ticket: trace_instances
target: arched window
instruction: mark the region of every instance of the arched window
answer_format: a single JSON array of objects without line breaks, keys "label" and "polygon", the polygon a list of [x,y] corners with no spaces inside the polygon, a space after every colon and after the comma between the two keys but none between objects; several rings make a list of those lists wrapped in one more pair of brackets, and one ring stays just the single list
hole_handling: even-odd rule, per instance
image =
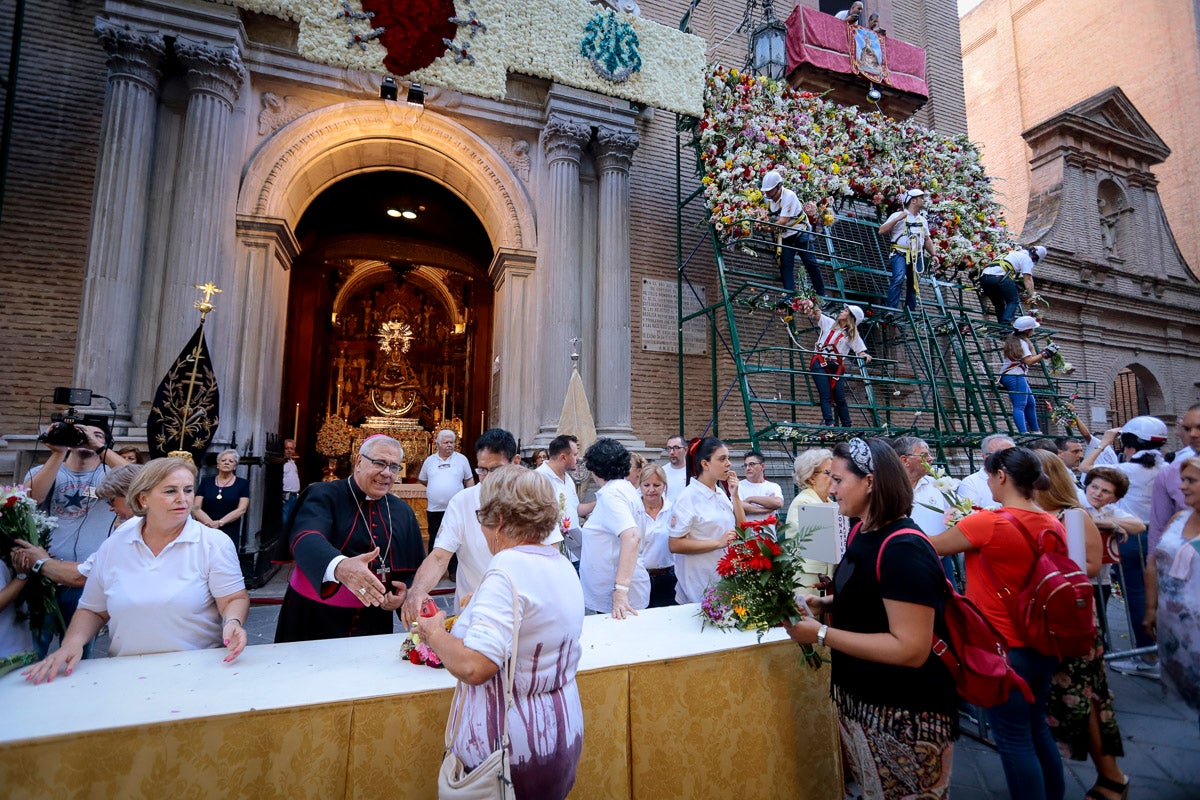
[{"label": "arched window", "polygon": [[1110,397],[1109,410],[1110,426],[1120,427],[1131,418],[1151,413],[1145,387],[1133,369],[1126,367],[1117,374]]}]

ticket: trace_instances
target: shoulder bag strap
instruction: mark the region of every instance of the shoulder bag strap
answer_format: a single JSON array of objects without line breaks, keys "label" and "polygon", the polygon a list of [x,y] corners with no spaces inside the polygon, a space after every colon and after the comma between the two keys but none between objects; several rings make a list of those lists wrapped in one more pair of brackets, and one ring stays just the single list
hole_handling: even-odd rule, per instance
[{"label": "shoulder bag strap", "polygon": [[[504,577],[509,584],[512,596],[514,622],[511,651],[502,674],[502,682],[505,700],[504,721],[502,731],[501,745],[506,751],[509,745],[508,722],[508,714],[514,702],[513,686],[515,675],[515,666],[519,634],[519,596],[511,575],[501,569],[493,569],[488,571],[480,582],[480,586],[488,575],[496,574]],[[449,751],[456,737],[462,721],[463,707],[465,702],[462,681],[457,681],[445,730],[445,750]]]},{"label": "shoulder bag strap", "polygon": [[[960,663],[947,642],[939,636],[935,627],[931,637],[931,652],[945,664],[952,674],[957,674],[960,668]],[[927,534],[912,528],[898,530],[887,536],[881,545],[877,558],[876,571],[877,583],[881,578],[881,567],[883,551],[889,541],[903,534],[917,534],[924,538],[938,559],[940,568],[940,557]],[[954,592],[952,584],[946,578],[944,591],[948,596]]]}]

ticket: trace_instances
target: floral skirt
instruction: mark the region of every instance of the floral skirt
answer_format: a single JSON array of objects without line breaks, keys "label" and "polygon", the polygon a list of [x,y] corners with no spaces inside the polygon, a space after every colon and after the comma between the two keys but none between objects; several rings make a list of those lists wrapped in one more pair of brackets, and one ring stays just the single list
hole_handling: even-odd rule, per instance
[{"label": "floral skirt", "polygon": [[1075,760],[1084,760],[1088,758],[1090,712],[1093,704],[1097,707],[1102,754],[1118,757],[1124,756],[1123,745],[1113,707],[1113,696],[1108,686],[1104,657],[1103,632],[1098,629],[1094,649],[1083,657],[1064,659],[1052,680],[1047,710],[1047,719],[1051,732],[1064,754]]},{"label": "floral skirt", "polygon": [[953,721],[940,715],[883,707],[870,707],[844,697],[837,698],[840,735],[846,768],[861,789],[866,800],[935,800],[948,797],[953,753]]}]

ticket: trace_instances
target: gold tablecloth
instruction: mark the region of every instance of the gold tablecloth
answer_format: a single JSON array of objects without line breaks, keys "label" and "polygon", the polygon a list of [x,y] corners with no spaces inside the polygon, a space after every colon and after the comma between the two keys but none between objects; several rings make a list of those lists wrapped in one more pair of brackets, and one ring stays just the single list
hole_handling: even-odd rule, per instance
[{"label": "gold tablecloth", "polygon": [[[224,715],[0,743],[0,794],[9,798],[254,798],[360,798],[367,800],[434,797],[450,689]],[[836,726],[828,689],[829,667],[813,672],[801,667],[796,647],[787,641],[747,648],[584,671],[577,675],[585,716],[585,740],[572,798],[781,798],[839,800],[843,797]]]}]

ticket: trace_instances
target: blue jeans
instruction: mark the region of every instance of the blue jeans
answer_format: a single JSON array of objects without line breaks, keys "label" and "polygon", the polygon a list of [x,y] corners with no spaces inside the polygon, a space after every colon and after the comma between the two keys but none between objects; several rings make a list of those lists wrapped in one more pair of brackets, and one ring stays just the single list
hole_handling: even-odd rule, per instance
[{"label": "blue jeans", "polygon": [[887,305],[892,308],[901,308],[901,298],[903,294],[909,310],[916,310],[916,267],[923,262],[924,255],[918,256],[918,264],[914,264],[911,270],[908,265],[905,253],[899,252],[893,252],[889,260],[891,275],[887,298]]},{"label": "blue jeans", "polygon": [[836,367],[830,365],[822,367],[819,362],[814,362],[812,368],[814,382],[818,391],[824,426],[834,426],[834,407],[836,406],[838,424],[842,427],[850,427],[850,416],[845,394],[845,388],[844,379],[840,378],[834,381],[838,371]]},{"label": "blue jeans", "polygon": [[1015,318],[1019,307],[1019,292],[1016,284],[1012,278],[1006,275],[985,275],[980,277],[980,290],[992,303],[999,323],[1010,325]]},{"label": "blue jeans", "polygon": [[1000,755],[1010,795],[1015,800],[1062,800],[1065,791],[1062,759],[1047,722],[1047,705],[1051,681],[1058,667],[1058,658],[1041,654],[1031,648],[1010,649],[1009,658],[1014,669],[1028,684],[1034,695],[1034,704],[1027,703],[1019,691],[1014,690],[1004,704],[987,709],[987,714]]},{"label": "blue jeans", "polygon": [[[73,587],[59,586],[56,591],[57,598],[64,621],[68,627],[75,612],[82,595],[83,587]],[[35,637],[34,643],[40,659],[44,659],[48,653],[54,640],[54,635],[49,628],[43,628]],[[96,639],[92,638],[84,647],[82,657],[85,659],[90,658],[93,644]]]},{"label": "blue jeans", "polygon": [[1154,645],[1155,641],[1145,630],[1142,624],[1145,615],[1146,605],[1143,555],[1146,544],[1146,533],[1130,534],[1125,542],[1119,545],[1121,568],[1116,574],[1128,607],[1135,646],[1139,648]]},{"label": "blue jeans", "polygon": [[1037,409],[1036,400],[1032,392],[1027,379],[1024,375],[1002,375],[999,382],[1008,393],[1013,407],[1013,419],[1019,433],[1040,432],[1040,423],[1037,416]]},{"label": "blue jeans", "polygon": [[825,286],[819,265],[814,254],[814,238],[812,233],[804,232],[799,235],[796,241],[800,248],[799,255],[804,266],[811,285],[816,294],[821,296],[825,296]]}]

